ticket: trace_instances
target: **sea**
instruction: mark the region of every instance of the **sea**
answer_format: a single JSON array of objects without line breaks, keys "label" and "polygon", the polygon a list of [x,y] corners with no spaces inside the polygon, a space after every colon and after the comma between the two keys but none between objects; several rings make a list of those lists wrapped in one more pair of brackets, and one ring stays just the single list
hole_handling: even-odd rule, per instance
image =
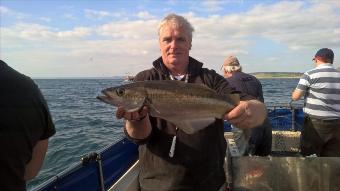
[{"label": "sea", "polygon": [[[37,177],[27,183],[28,190],[32,190],[44,182],[69,168],[79,161],[84,156],[90,153],[98,151],[118,141],[123,138],[123,120],[119,120],[115,118],[115,108],[96,99],[102,89],[123,84],[124,82],[123,77],[116,77],[108,79],[33,79],[39,87],[47,102],[56,128],[56,134],[50,138],[47,154],[42,168]],[[291,93],[295,88],[299,79],[293,78],[289,78],[271,79],[267,78],[265,79],[260,79],[263,87],[263,92],[266,105],[289,105]]]}]

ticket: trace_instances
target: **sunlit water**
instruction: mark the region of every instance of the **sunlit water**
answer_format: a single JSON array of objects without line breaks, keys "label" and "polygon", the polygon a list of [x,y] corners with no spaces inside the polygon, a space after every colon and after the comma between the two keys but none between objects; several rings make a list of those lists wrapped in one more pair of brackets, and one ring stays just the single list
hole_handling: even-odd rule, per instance
[{"label": "sunlit water", "polygon": [[[69,167],[80,160],[80,158],[86,154],[100,150],[104,147],[120,140],[123,136],[122,128],[123,120],[117,120],[114,115],[115,107],[103,103],[96,99],[101,90],[107,87],[115,86],[123,83],[121,78],[116,79],[37,79],[35,80],[42,92],[49,106],[56,128],[56,134],[50,139],[48,151],[42,169],[37,177],[28,183],[28,190],[33,188]],[[296,86],[298,79],[261,79],[266,104],[287,104],[290,100],[290,96],[292,91]]]}]

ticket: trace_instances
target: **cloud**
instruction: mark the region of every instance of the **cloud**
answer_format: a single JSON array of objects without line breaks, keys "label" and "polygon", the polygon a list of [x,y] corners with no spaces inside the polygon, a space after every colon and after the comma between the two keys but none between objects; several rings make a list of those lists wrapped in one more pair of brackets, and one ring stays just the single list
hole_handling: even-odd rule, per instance
[{"label": "cloud", "polygon": [[70,13],[65,13],[64,12],[63,17],[70,20],[77,20],[77,18],[74,14]]},{"label": "cloud", "polygon": [[141,11],[136,14],[138,18],[143,19],[144,20],[153,19],[156,17],[152,15],[147,11]]},{"label": "cloud", "polygon": [[109,36],[115,39],[126,39],[130,41],[134,41],[137,39],[153,39],[156,37],[157,33],[157,26],[159,21],[157,20],[136,20],[132,21],[116,21],[106,24],[99,26],[96,30],[99,36],[100,35],[105,36]]},{"label": "cloud", "polygon": [[46,17],[40,17],[39,20],[41,20],[45,22],[49,22],[53,19]]},{"label": "cloud", "polygon": [[110,16],[110,13],[106,11],[98,11],[89,9],[85,9],[84,12],[85,12],[85,16],[88,18],[93,19],[97,19],[99,20],[106,17]]},{"label": "cloud", "polygon": [[335,12],[331,5],[325,4],[313,4],[309,7],[306,8],[302,2],[282,2],[272,5],[259,5],[247,12],[238,14],[215,16],[211,16],[207,18],[199,17],[192,17],[191,19],[197,31],[197,37],[208,39],[234,39],[241,38],[245,40],[249,37],[256,35],[266,38],[278,43],[284,44],[292,49],[298,49],[319,46],[324,44],[328,44],[334,47],[340,41],[340,37],[337,32],[340,28],[340,20],[339,13]]},{"label": "cloud", "polygon": [[[96,27],[76,27],[71,30],[62,30],[44,25],[29,23],[21,23],[10,27],[2,28],[2,33],[3,43],[7,45],[2,50],[4,58],[11,58],[14,63],[20,63],[18,69],[27,67],[27,75],[42,77],[47,76],[111,76],[126,73],[135,73],[151,63],[149,62],[156,57],[158,52],[156,26],[155,21],[132,21],[130,22],[115,22]],[[35,69],[27,65],[20,62],[20,58],[27,58],[24,63],[34,63]],[[93,39],[93,35],[98,35],[99,39],[97,38]],[[135,33],[139,30],[140,34],[136,36]],[[144,27],[151,30],[142,30]],[[111,70],[116,67],[120,70]],[[40,69],[45,68],[44,72]],[[38,65],[41,68],[37,70]],[[60,71],[64,68],[64,72]]]},{"label": "cloud", "polygon": [[72,46],[73,43],[79,43],[81,47],[81,42],[87,37],[91,36],[93,32],[91,28],[81,27],[75,27],[74,29],[65,31],[60,31],[56,28],[53,28],[48,26],[32,23],[18,23],[17,25],[9,27],[5,27],[1,28],[2,34],[1,33],[2,43],[6,44],[6,47],[2,48],[4,50],[10,50],[21,49],[25,47],[30,51],[31,50],[36,51],[41,48],[41,52],[47,52],[51,51],[51,55],[56,49],[65,49],[66,53],[76,47]]},{"label": "cloud", "polygon": [[202,1],[201,4],[203,10],[209,12],[218,12],[222,10],[223,10],[223,6],[228,3],[229,3],[229,1],[215,0],[204,0],[206,1]]},{"label": "cloud", "polygon": [[128,18],[128,14],[124,11],[123,10],[119,11],[110,12],[108,11],[100,10],[88,9],[84,9],[84,14],[87,19],[94,20],[112,19],[121,19],[126,20]]},{"label": "cloud", "polygon": [[11,17],[13,17],[17,19],[23,19],[29,17],[29,15],[27,14],[25,14],[21,12],[15,11],[4,6],[0,6],[0,12],[1,16],[6,16],[4,15]]},{"label": "cloud", "polygon": [[6,31],[4,31],[4,35],[5,37],[7,36],[16,35],[20,38],[32,41],[36,41],[48,39],[46,40],[52,40],[51,37],[53,37],[53,28],[46,26],[38,24],[32,23],[18,23],[18,24],[10,28]]},{"label": "cloud", "polygon": [[204,0],[202,1],[195,1],[190,5],[191,9],[199,13],[221,13],[225,8],[225,7],[230,5],[231,4],[241,4],[244,2],[241,0]]},{"label": "cloud", "polygon": [[6,14],[10,12],[8,8],[3,6],[0,6],[0,14]]},{"label": "cloud", "polygon": [[[28,74],[36,76],[42,75],[59,76],[82,76],[122,75],[126,73],[134,74],[139,71],[151,67],[151,62],[160,55],[158,44],[157,26],[161,19],[153,15],[148,11],[140,11],[131,19],[121,19],[123,13],[115,14],[111,12],[87,9],[83,11],[86,17],[95,20],[115,17],[119,19],[101,24],[94,22],[85,26],[76,25],[68,29],[58,28],[47,23],[41,24],[20,22],[12,25],[0,28],[2,42],[7,47],[1,47],[1,52],[4,57],[20,63],[20,67],[27,68]],[[256,70],[264,67],[257,67],[256,63],[273,63],[277,66],[285,66],[283,69],[293,69],[286,66],[285,54],[290,62],[300,62],[304,57],[292,59],[292,55],[314,54],[314,50],[320,47],[329,47],[340,48],[340,15],[336,8],[340,6],[337,2],[323,3],[314,2],[309,3],[298,1],[284,1],[273,4],[260,4],[247,11],[238,13],[201,16],[193,10],[182,13],[194,26],[193,45],[190,55],[207,64],[204,66],[217,70],[226,55],[232,53],[240,57],[243,62],[253,64],[251,69]],[[269,56],[265,53],[272,51],[269,45],[266,51],[257,52],[251,47],[260,46],[264,43],[261,39],[265,39],[267,44],[273,43],[280,47],[280,52]],[[26,56],[31,58],[25,59],[25,63],[33,63],[41,68],[34,70],[23,64],[22,58],[26,58]],[[1,14],[8,14],[8,8],[0,7]]]},{"label": "cloud", "polygon": [[330,4],[320,4],[316,3],[306,7],[302,2],[282,2],[269,6],[258,6],[256,7],[245,15],[245,22],[241,22],[241,24],[248,24],[248,31],[254,34],[259,34],[266,38],[270,39],[277,42],[285,44],[293,49],[298,49],[306,47],[313,47],[328,44],[331,46],[335,45],[334,42],[339,42],[340,36],[337,36],[334,30],[340,29],[340,23],[339,14],[334,10]]},{"label": "cloud", "polygon": [[68,31],[62,31],[57,33],[57,36],[61,38],[81,38],[91,35],[92,31],[92,29],[87,27],[77,27],[72,30]]}]

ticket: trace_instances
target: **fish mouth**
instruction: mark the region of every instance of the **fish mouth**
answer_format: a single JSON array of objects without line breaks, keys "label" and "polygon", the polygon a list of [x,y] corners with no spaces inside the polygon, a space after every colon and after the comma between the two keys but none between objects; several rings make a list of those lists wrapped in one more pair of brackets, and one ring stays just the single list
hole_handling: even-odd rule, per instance
[{"label": "fish mouth", "polygon": [[96,98],[103,102],[111,105],[116,106],[116,105],[111,98],[105,95],[98,95]]},{"label": "fish mouth", "polygon": [[115,106],[117,106],[116,102],[112,99],[108,92],[109,91],[103,90],[101,91],[102,95],[98,95],[96,98],[105,103]]},{"label": "fish mouth", "polygon": [[[144,106],[148,105],[147,99],[145,97],[141,104],[133,104],[123,103],[120,101],[113,98],[112,99],[111,93],[112,89],[106,89],[101,91],[101,93],[104,95],[98,95],[96,98],[103,102],[116,107],[123,107],[125,108],[127,112],[133,112],[141,110]],[[110,91],[107,91],[108,90]]]}]

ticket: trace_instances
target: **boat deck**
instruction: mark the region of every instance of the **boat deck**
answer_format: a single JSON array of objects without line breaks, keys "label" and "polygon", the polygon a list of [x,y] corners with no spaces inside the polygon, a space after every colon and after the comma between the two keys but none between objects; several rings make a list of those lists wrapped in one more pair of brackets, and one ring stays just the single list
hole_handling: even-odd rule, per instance
[{"label": "boat deck", "polygon": [[[247,190],[256,191],[288,191],[321,191],[340,190],[340,161],[340,157],[318,157],[314,156],[306,157],[302,157],[299,153],[300,135],[300,131],[273,131],[272,150],[271,156],[264,157],[252,156],[236,156],[232,150],[227,151],[227,155],[225,164],[227,185],[234,191],[243,191]],[[225,136],[228,143],[234,136],[230,133],[226,133]]]},{"label": "boat deck", "polygon": [[[300,150],[298,148],[299,142],[300,132],[284,131],[273,131],[273,140],[272,149],[274,153],[296,153]],[[138,161],[108,190],[111,191],[121,190],[128,191],[136,191],[139,189],[138,184],[138,176],[139,170]],[[224,136],[227,142],[233,142],[233,132],[225,132]],[[240,158],[236,161],[241,160],[248,160],[253,157],[238,157]],[[227,170],[226,170],[227,182],[231,175],[230,175]],[[268,158],[266,157],[254,157],[258,160]],[[226,157],[225,169],[229,169],[228,168],[228,163]],[[252,165],[247,166],[251,169]],[[257,172],[263,174],[265,172]],[[254,176],[260,176],[258,175],[254,174]],[[249,179],[247,176],[244,178]],[[227,154],[228,156],[228,152],[226,150]],[[274,160],[277,161],[277,159]]]}]

